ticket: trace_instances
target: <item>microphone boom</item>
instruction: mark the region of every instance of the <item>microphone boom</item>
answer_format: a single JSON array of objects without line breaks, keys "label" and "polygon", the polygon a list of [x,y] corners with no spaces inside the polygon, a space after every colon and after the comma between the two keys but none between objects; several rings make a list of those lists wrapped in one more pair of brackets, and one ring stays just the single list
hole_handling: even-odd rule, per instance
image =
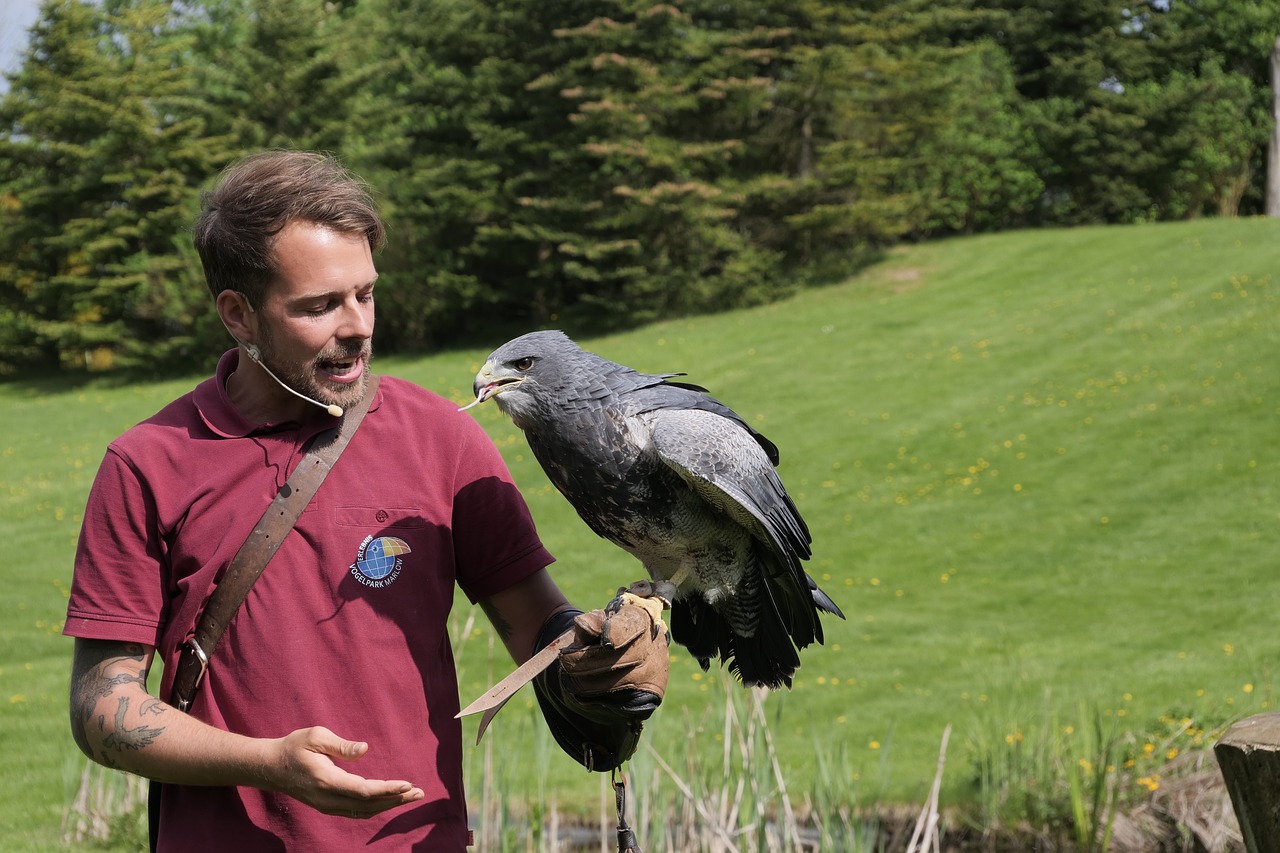
[{"label": "microphone boom", "polygon": [[281,387],[295,396],[324,410],[332,417],[342,417],[345,409],[335,404],[327,404],[309,397],[297,391],[280,380],[265,364],[260,357],[260,351],[256,345],[250,344],[245,346],[245,351],[249,358],[257,364]]}]

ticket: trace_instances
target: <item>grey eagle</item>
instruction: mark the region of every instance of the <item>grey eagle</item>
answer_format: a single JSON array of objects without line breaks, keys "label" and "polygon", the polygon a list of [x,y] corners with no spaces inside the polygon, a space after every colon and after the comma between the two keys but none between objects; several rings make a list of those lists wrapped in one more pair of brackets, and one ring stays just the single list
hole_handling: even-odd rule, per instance
[{"label": "grey eagle", "polygon": [[520,336],[495,350],[475,378],[476,404],[492,398],[523,432],[547,476],[594,532],[637,557],[654,581],[671,581],[677,588],[670,617],[672,638],[689,649],[705,671],[716,656],[747,685],[788,686],[800,662],[797,650],[824,639],[817,611],[845,616],[800,566],[811,555],[809,531],[774,469],[780,457],[776,446],[703,388],[671,379],[685,374],[645,374],[585,351],[560,331],[541,331]]}]

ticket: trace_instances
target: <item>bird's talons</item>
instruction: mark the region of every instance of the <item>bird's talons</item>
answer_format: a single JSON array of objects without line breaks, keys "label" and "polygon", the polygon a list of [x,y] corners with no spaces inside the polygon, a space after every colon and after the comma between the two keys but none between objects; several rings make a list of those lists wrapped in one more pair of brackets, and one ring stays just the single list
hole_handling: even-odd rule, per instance
[{"label": "bird's talons", "polygon": [[614,616],[627,604],[635,605],[648,612],[651,618],[653,635],[656,639],[660,632],[666,636],[669,644],[670,638],[662,618],[662,611],[670,609],[678,588],[669,581],[638,580],[626,587],[619,587],[614,598],[603,608],[604,618],[604,629],[601,633],[601,644],[606,647],[611,647],[609,625]]},{"label": "bird's talons", "polygon": [[664,609],[669,609],[676,596],[678,590],[675,584],[666,580],[653,581],[649,580],[639,580],[632,583],[627,587],[619,587],[616,595],[620,598],[623,593],[629,593],[640,598],[656,598],[663,602]]}]

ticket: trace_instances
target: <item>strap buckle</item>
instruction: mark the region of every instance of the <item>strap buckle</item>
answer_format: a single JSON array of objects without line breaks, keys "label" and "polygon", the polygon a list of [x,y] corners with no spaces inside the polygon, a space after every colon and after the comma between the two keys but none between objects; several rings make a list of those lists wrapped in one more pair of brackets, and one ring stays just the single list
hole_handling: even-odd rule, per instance
[{"label": "strap buckle", "polygon": [[[188,710],[207,671],[209,662],[206,654],[194,637],[186,640],[182,645],[177,668],[177,675],[174,685],[174,692],[178,709],[184,713]],[[182,678],[189,669],[196,667],[194,678]],[[183,684],[184,680],[190,681],[189,694],[184,696]]]}]

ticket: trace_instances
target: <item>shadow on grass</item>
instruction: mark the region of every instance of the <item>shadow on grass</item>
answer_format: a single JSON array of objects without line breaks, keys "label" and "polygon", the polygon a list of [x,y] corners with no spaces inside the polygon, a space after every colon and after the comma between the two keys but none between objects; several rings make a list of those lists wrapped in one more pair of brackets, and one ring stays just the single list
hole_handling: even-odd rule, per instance
[{"label": "shadow on grass", "polygon": [[198,368],[187,365],[179,369],[165,370],[154,368],[123,368],[97,372],[82,370],[67,370],[45,369],[0,377],[0,388],[9,396],[27,398],[70,393],[91,389],[115,389],[166,382],[191,377],[206,377],[213,368],[203,372]]}]

